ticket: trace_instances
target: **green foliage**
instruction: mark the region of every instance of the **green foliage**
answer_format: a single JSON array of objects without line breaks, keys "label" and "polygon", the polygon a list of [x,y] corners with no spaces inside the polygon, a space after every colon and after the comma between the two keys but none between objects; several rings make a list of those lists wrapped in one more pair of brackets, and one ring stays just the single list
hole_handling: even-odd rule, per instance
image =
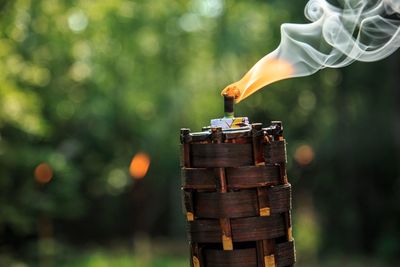
[{"label": "green foliage", "polygon": [[[188,1],[72,0],[10,0],[0,2],[0,235],[5,236],[6,243],[0,251],[12,252],[35,261],[39,256],[30,249],[27,240],[53,238],[62,242],[83,243],[134,237],[137,232],[147,232],[154,236],[184,237],[185,228],[180,206],[179,151],[179,128],[188,127],[195,131],[222,114],[221,89],[244,74],[256,61],[279,44],[280,24],[286,22],[303,22],[304,1],[216,1],[194,0]],[[289,174],[295,189],[294,229],[298,250],[310,264],[322,253],[374,253],[384,259],[396,259],[400,253],[398,226],[399,178],[399,105],[398,79],[399,67],[398,54],[388,60],[373,64],[356,64],[344,70],[325,70],[312,77],[283,81],[257,93],[236,107],[236,113],[266,124],[269,120],[278,119],[284,122],[288,143]],[[133,180],[129,175],[129,162],[137,152],[146,152],[151,158],[150,170],[144,180]],[[95,266],[89,262],[105,262],[105,266],[124,266],[130,259],[107,259],[95,253],[73,266]],[[54,176],[49,183],[41,184],[35,180],[34,169],[43,161],[51,167]],[[302,145],[310,146],[315,156],[310,165],[300,165],[296,159],[296,150]],[[185,265],[178,261],[169,266]],[[156,262],[151,266],[168,266]],[[51,222],[45,228],[42,221]]]}]

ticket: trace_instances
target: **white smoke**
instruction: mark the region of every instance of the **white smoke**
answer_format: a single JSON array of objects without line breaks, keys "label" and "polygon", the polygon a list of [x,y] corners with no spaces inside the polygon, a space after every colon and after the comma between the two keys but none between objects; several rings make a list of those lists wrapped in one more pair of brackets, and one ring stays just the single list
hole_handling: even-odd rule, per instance
[{"label": "white smoke", "polygon": [[310,75],[325,67],[337,68],[346,66],[355,61],[373,62],[382,59],[390,55],[400,47],[400,0],[337,0],[338,5],[334,5],[324,0],[310,0],[305,9],[305,17],[312,22],[308,24],[283,24],[281,28],[282,39],[279,47],[273,52],[262,59],[259,63],[275,59],[281,59],[291,63],[294,69],[291,77],[296,77]]},{"label": "white smoke", "polygon": [[236,95],[236,101],[239,102],[252,94],[264,86],[283,79],[310,75],[325,67],[338,68],[346,66],[355,61],[372,62],[388,57],[400,47],[400,0],[336,0],[336,6],[326,0],[310,0],[305,9],[305,16],[312,23],[306,24],[283,24],[281,28],[281,43],[277,49],[260,60],[246,73],[242,79],[228,86],[221,93]]}]

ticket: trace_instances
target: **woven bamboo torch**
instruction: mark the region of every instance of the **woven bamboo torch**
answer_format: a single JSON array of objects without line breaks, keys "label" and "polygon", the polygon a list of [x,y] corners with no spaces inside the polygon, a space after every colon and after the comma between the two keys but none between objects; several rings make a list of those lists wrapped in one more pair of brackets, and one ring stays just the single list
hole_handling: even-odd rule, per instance
[{"label": "woven bamboo torch", "polygon": [[192,267],[274,267],[293,266],[295,262],[295,252],[291,221],[291,186],[288,181],[286,171],[286,149],[282,123],[274,120],[269,127],[263,127],[261,123],[250,124],[246,117],[234,117],[233,108],[235,97],[224,95],[225,117],[211,120],[211,126],[203,128],[202,132],[192,132],[188,129],[181,129],[181,166],[183,206],[185,215],[191,256],[190,261]]}]

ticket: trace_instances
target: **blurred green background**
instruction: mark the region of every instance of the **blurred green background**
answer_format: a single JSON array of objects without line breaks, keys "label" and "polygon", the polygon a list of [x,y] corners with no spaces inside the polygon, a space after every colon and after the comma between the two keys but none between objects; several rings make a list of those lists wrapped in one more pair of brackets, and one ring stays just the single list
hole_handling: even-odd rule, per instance
[{"label": "blurred green background", "polygon": [[[80,266],[84,267],[131,266],[188,266],[188,250],[185,238],[185,223],[180,201],[179,128],[188,127],[195,131],[208,124],[210,119],[222,116],[222,102],[220,90],[243,75],[256,61],[279,44],[281,24],[285,22],[304,23],[303,9],[307,1],[279,0],[178,0],[174,1],[86,0],[0,0],[0,266],[23,267]],[[387,59],[376,63],[356,63],[344,69],[326,69],[310,77],[283,81],[270,86],[237,105],[236,113],[267,125],[270,120],[283,120],[288,144],[288,166],[289,178],[294,188],[294,228],[299,266],[398,266],[400,262],[400,68],[400,54],[396,53]],[[150,159],[150,167],[143,179],[132,178],[129,168],[132,158],[139,153]]]}]

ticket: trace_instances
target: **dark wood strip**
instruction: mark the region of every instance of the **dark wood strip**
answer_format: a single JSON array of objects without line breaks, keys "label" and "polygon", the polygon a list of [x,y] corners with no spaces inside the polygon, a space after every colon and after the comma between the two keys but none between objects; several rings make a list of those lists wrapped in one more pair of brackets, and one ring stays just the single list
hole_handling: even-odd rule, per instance
[{"label": "dark wood strip", "polygon": [[224,143],[218,144],[212,143],[214,144],[191,144],[191,159],[192,167],[202,167],[206,168],[213,167],[228,167],[249,166],[253,165],[252,144],[244,144]]},{"label": "dark wood strip", "polygon": [[286,212],[290,210],[291,208],[291,187],[290,183],[285,185],[274,186],[269,188],[268,189],[268,196],[271,209],[271,213],[277,213]]},{"label": "dark wood strip", "polygon": [[290,183],[286,185],[281,185],[268,188],[261,188],[258,193],[255,189],[246,190],[223,193],[219,192],[198,192],[194,194],[194,200],[195,204],[194,211],[197,217],[202,218],[233,218],[252,217],[260,215],[260,208],[269,208],[269,212],[273,214],[286,212],[291,209],[291,188]]},{"label": "dark wood strip", "polygon": [[[265,186],[276,185],[280,182],[279,166],[275,165],[267,165],[263,166],[248,166],[236,168],[226,168],[226,172],[228,185],[228,189],[240,189],[253,188]],[[182,185],[184,189],[208,189],[212,190],[216,189],[215,175],[212,169],[206,168],[182,168],[181,173]]]},{"label": "dark wood strip", "polygon": [[[226,250],[233,250],[233,244],[232,240],[231,225],[230,220],[227,216],[222,216],[222,218],[220,218],[220,224],[222,232],[222,237],[221,237],[223,245],[223,249]],[[218,175],[219,181],[219,194],[226,194],[227,192],[227,188],[225,170],[224,168],[217,168],[216,170]]]},{"label": "dark wood strip", "polygon": [[276,246],[276,255],[275,253],[276,261],[276,266],[279,267],[290,266],[294,264],[296,260],[294,241],[278,244]]},{"label": "dark wood strip", "polygon": [[253,157],[254,165],[258,165],[263,163],[264,162],[263,151],[262,152],[263,146],[262,147],[263,142],[262,125],[261,123],[256,123],[252,124],[252,139],[253,153]]},{"label": "dark wood strip", "polygon": [[190,266],[193,267],[203,266],[204,262],[203,258],[202,257],[201,248],[197,245],[199,244],[195,243],[190,242],[190,251],[191,253]]},{"label": "dark wood strip", "polygon": [[269,216],[271,212],[271,205],[269,199],[268,192],[268,188],[266,187],[259,187],[257,188],[257,192],[259,211],[259,215],[262,216]]},{"label": "dark wood strip", "polygon": [[182,194],[182,200],[183,206],[182,204],[184,214],[186,215],[188,220],[193,220],[194,218],[194,213],[193,200],[192,195],[193,195],[192,191],[183,191]]},{"label": "dark wood strip", "polygon": [[188,233],[189,241],[195,242],[198,243],[220,243],[221,241],[221,231],[220,224],[219,220],[203,220],[199,219],[191,222],[188,222]]},{"label": "dark wood strip", "polygon": [[[253,241],[277,238],[286,235],[284,220],[282,214],[275,214],[265,217],[255,217],[231,219],[232,238],[234,242],[240,242]],[[217,243],[221,242],[221,231],[218,220],[205,220],[199,219],[188,223],[188,233],[190,241],[204,243]]]},{"label": "dark wood strip", "polygon": [[216,250],[208,249],[204,251],[205,261],[205,266],[210,267],[257,267],[257,263],[256,250],[255,248],[250,248],[248,249],[239,249],[230,251]]},{"label": "dark wood strip", "polygon": [[275,165],[266,165],[264,166],[250,166],[234,168],[227,168],[226,170],[228,182],[228,187],[231,189],[235,189],[252,188],[256,187],[274,185],[278,184],[280,180],[280,176],[279,167]]},{"label": "dark wood strip", "polygon": [[264,217],[255,217],[235,219],[231,219],[233,241],[236,242],[255,241],[275,238],[286,235],[285,226],[283,218],[280,214],[275,214],[270,216]]},{"label": "dark wood strip", "polygon": [[[247,249],[237,249],[232,251],[228,251],[213,249],[205,249],[203,253],[205,261],[205,266],[210,267],[257,267],[257,253],[255,248],[249,248]],[[275,261],[277,267],[291,266],[296,262],[294,243],[292,240],[291,242],[282,243],[276,245]]]},{"label": "dark wood strip", "polygon": [[281,140],[283,141],[272,141],[269,143],[265,144],[264,149],[264,158],[266,163],[274,164],[275,163],[282,163],[286,162],[286,147],[285,140]]},{"label": "dark wood strip", "polygon": [[190,142],[190,129],[183,128],[182,130],[181,128],[181,157],[180,161],[181,163],[181,167],[189,167],[191,166],[190,157],[190,145],[187,143]]},{"label": "dark wood strip", "polygon": [[216,192],[207,192],[201,193],[199,192],[195,194],[195,203],[196,201],[195,212],[196,216],[203,218],[237,218],[244,217],[257,216],[259,212],[257,202],[257,195],[255,190],[245,190],[243,191],[222,193]]},{"label": "dark wood strip", "polygon": [[214,173],[213,169],[207,168],[182,168],[181,170],[182,186],[184,189],[205,189],[216,190],[216,182],[214,177]]}]

